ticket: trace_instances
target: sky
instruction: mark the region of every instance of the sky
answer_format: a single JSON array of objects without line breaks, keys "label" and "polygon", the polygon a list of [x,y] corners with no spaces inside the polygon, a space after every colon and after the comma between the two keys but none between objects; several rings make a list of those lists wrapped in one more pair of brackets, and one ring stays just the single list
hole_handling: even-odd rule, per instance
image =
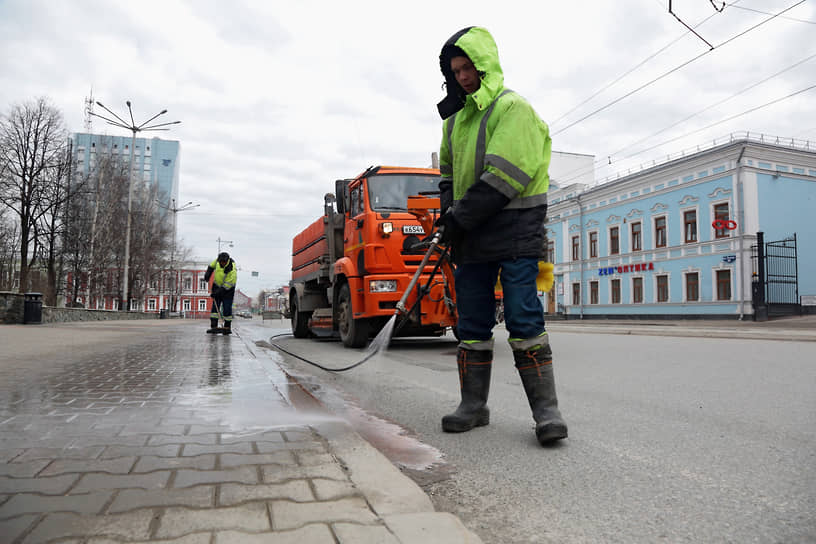
[{"label": "sky", "polygon": [[[665,0],[489,1],[412,2],[330,1],[172,0],[128,2],[108,0],[0,0],[0,111],[7,112],[12,105],[44,96],[62,111],[69,131],[84,132],[84,101],[90,95],[124,117],[130,99],[137,123],[167,108],[160,121],[182,121],[165,133],[145,133],[181,142],[179,202],[199,205],[178,215],[178,238],[203,262],[216,258],[220,238],[239,266],[238,288],[250,296],[289,283],[292,237],[322,215],[323,194],[333,191],[335,179],[353,177],[372,165],[429,166],[442,134],[436,103],[444,97],[438,59],[442,44],[455,32],[470,25],[487,27],[496,40],[507,87],[526,97],[550,127],[554,151],[595,155],[597,182],[682,151],[745,132],[816,141],[816,4],[816,0],[674,0],[671,14]],[[116,135],[130,134],[94,118],[92,132]]]}]

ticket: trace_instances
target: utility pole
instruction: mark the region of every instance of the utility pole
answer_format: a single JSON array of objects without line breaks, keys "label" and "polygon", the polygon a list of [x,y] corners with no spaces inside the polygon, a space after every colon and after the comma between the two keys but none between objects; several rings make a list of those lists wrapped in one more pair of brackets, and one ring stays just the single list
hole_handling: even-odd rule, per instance
[{"label": "utility pole", "polygon": [[125,311],[130,311],[128,292],[130,249],[132,214],[133,184],[133,166],[137,133],[147,131],[164,131],[169,130],[168,126],[181,123],[181,121],[175,121],[150,125],[150,123],[168,111],[165,109],[139,125],[135,123],[132,112],[131,103],[128,99],[126,103],[131,119],[129,123],[97,100],[96,103],[114,117],[116,120],[88,111],[89,115],[101,118],[114,126],[132,131],[129,166],[129,179],[128,202],[123,284],[122,295],[122,303]]}]

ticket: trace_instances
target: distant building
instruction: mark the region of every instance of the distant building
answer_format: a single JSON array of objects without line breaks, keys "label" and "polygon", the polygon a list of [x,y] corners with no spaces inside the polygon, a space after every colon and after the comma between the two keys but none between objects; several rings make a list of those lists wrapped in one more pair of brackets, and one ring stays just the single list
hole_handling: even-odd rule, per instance
[{"label": "distant building", "polygon": [[[742,133],[727,141],[592,188],[587,182],[554,187],[550,190],[547,228],[549,261],[555,264],[555,285],[544,302],[546,312],[576,318],[752,317],[765,302],[770,313],[795,313],[816,307],[816,275],[816,225],[812,219],[816,204],[816,143]],[[764,236],[765,246],[757,247],[759,232]],[[757,255],[764,252],[768,256],[760,262]]]},{"label": "distant building", "polygon": [[[162,205],[169,206],[173,200],[178,201],[180,157],[180,142],[172,140],[163,140],[159,138],[135,138],[133,173],[134,179],[156,188]],[[94,170],[98,158],[104,155],[111,155],[119,158],[127,166],[130,160],[132,138],[128,136],[114,136],[99,134],[73,133],[73,146],[78,172],[87,175]]]},{"label": "distant building", "polygon": [[[130,311],[157,312],[164,310],[181,313],[188,318],[209,318],[211,305],[210,286],[204,279],[209,262],[187,262],[178,266],[175,271],[167,270],[156,272],[142,291],[142,286],[133,286],[144,294],[138,297],[134,296],[130,301]],[[71,292],[66,295],[66,306],[80,306],[92,309],[119,310],[121,287],[119,283],[120,270],[112,269],[107,272],[101,295],[93,295],[88,299],[85,284],[81,286],[75,301]],[[179,278],[177,285],[173,280],[174,275]],[[72,283],[69,275],[68,284]]]},{"label": "distant building", "polygon": [[234,298],[233,299],[233,310],[251,310],[252,305],[252,301],[250,297],[244,294],[240,289],[236,289]]}]

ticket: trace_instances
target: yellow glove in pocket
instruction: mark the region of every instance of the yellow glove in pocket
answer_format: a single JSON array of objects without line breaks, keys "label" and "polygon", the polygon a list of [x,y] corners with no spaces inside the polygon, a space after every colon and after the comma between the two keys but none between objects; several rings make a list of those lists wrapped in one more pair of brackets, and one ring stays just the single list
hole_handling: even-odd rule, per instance
[{"label": "yellow glove in pocket", "polygon": [[538,267],[539,271],[536,280],[536,286],[539,291],[548,292],[552,289],[554,282],[554,276],[553,272],[554,268],[553,264],[539,260]]}]

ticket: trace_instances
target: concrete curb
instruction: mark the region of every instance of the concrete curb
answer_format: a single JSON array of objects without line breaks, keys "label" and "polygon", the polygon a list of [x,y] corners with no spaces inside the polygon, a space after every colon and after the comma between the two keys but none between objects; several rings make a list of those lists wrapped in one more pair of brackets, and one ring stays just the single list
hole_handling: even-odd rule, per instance
[{"label": "concrete curb", "polygon": [[[327,441],[329,450],[348,475],[353,484],[363,495],[371,508],[385,523],[400,544],[482,544],[481,539],[465,527],[459,518],[447,512],[436,512],[430,498],[415,482],[405,475],[380,452],[370,444],[346,422],[338,421],[313,425],[317,433]],[[250,338],[241,338],[247,347],[258,357],[265,357],[273,364],[278,364],[265,354],[265,350],[257,347]],[[312,396],[315,403],[328,413],[329,409]],[[288,361],[294,360],[289,356],[280,352],[281,357]],[[294,382],[298,380],[281,368]]]}]

